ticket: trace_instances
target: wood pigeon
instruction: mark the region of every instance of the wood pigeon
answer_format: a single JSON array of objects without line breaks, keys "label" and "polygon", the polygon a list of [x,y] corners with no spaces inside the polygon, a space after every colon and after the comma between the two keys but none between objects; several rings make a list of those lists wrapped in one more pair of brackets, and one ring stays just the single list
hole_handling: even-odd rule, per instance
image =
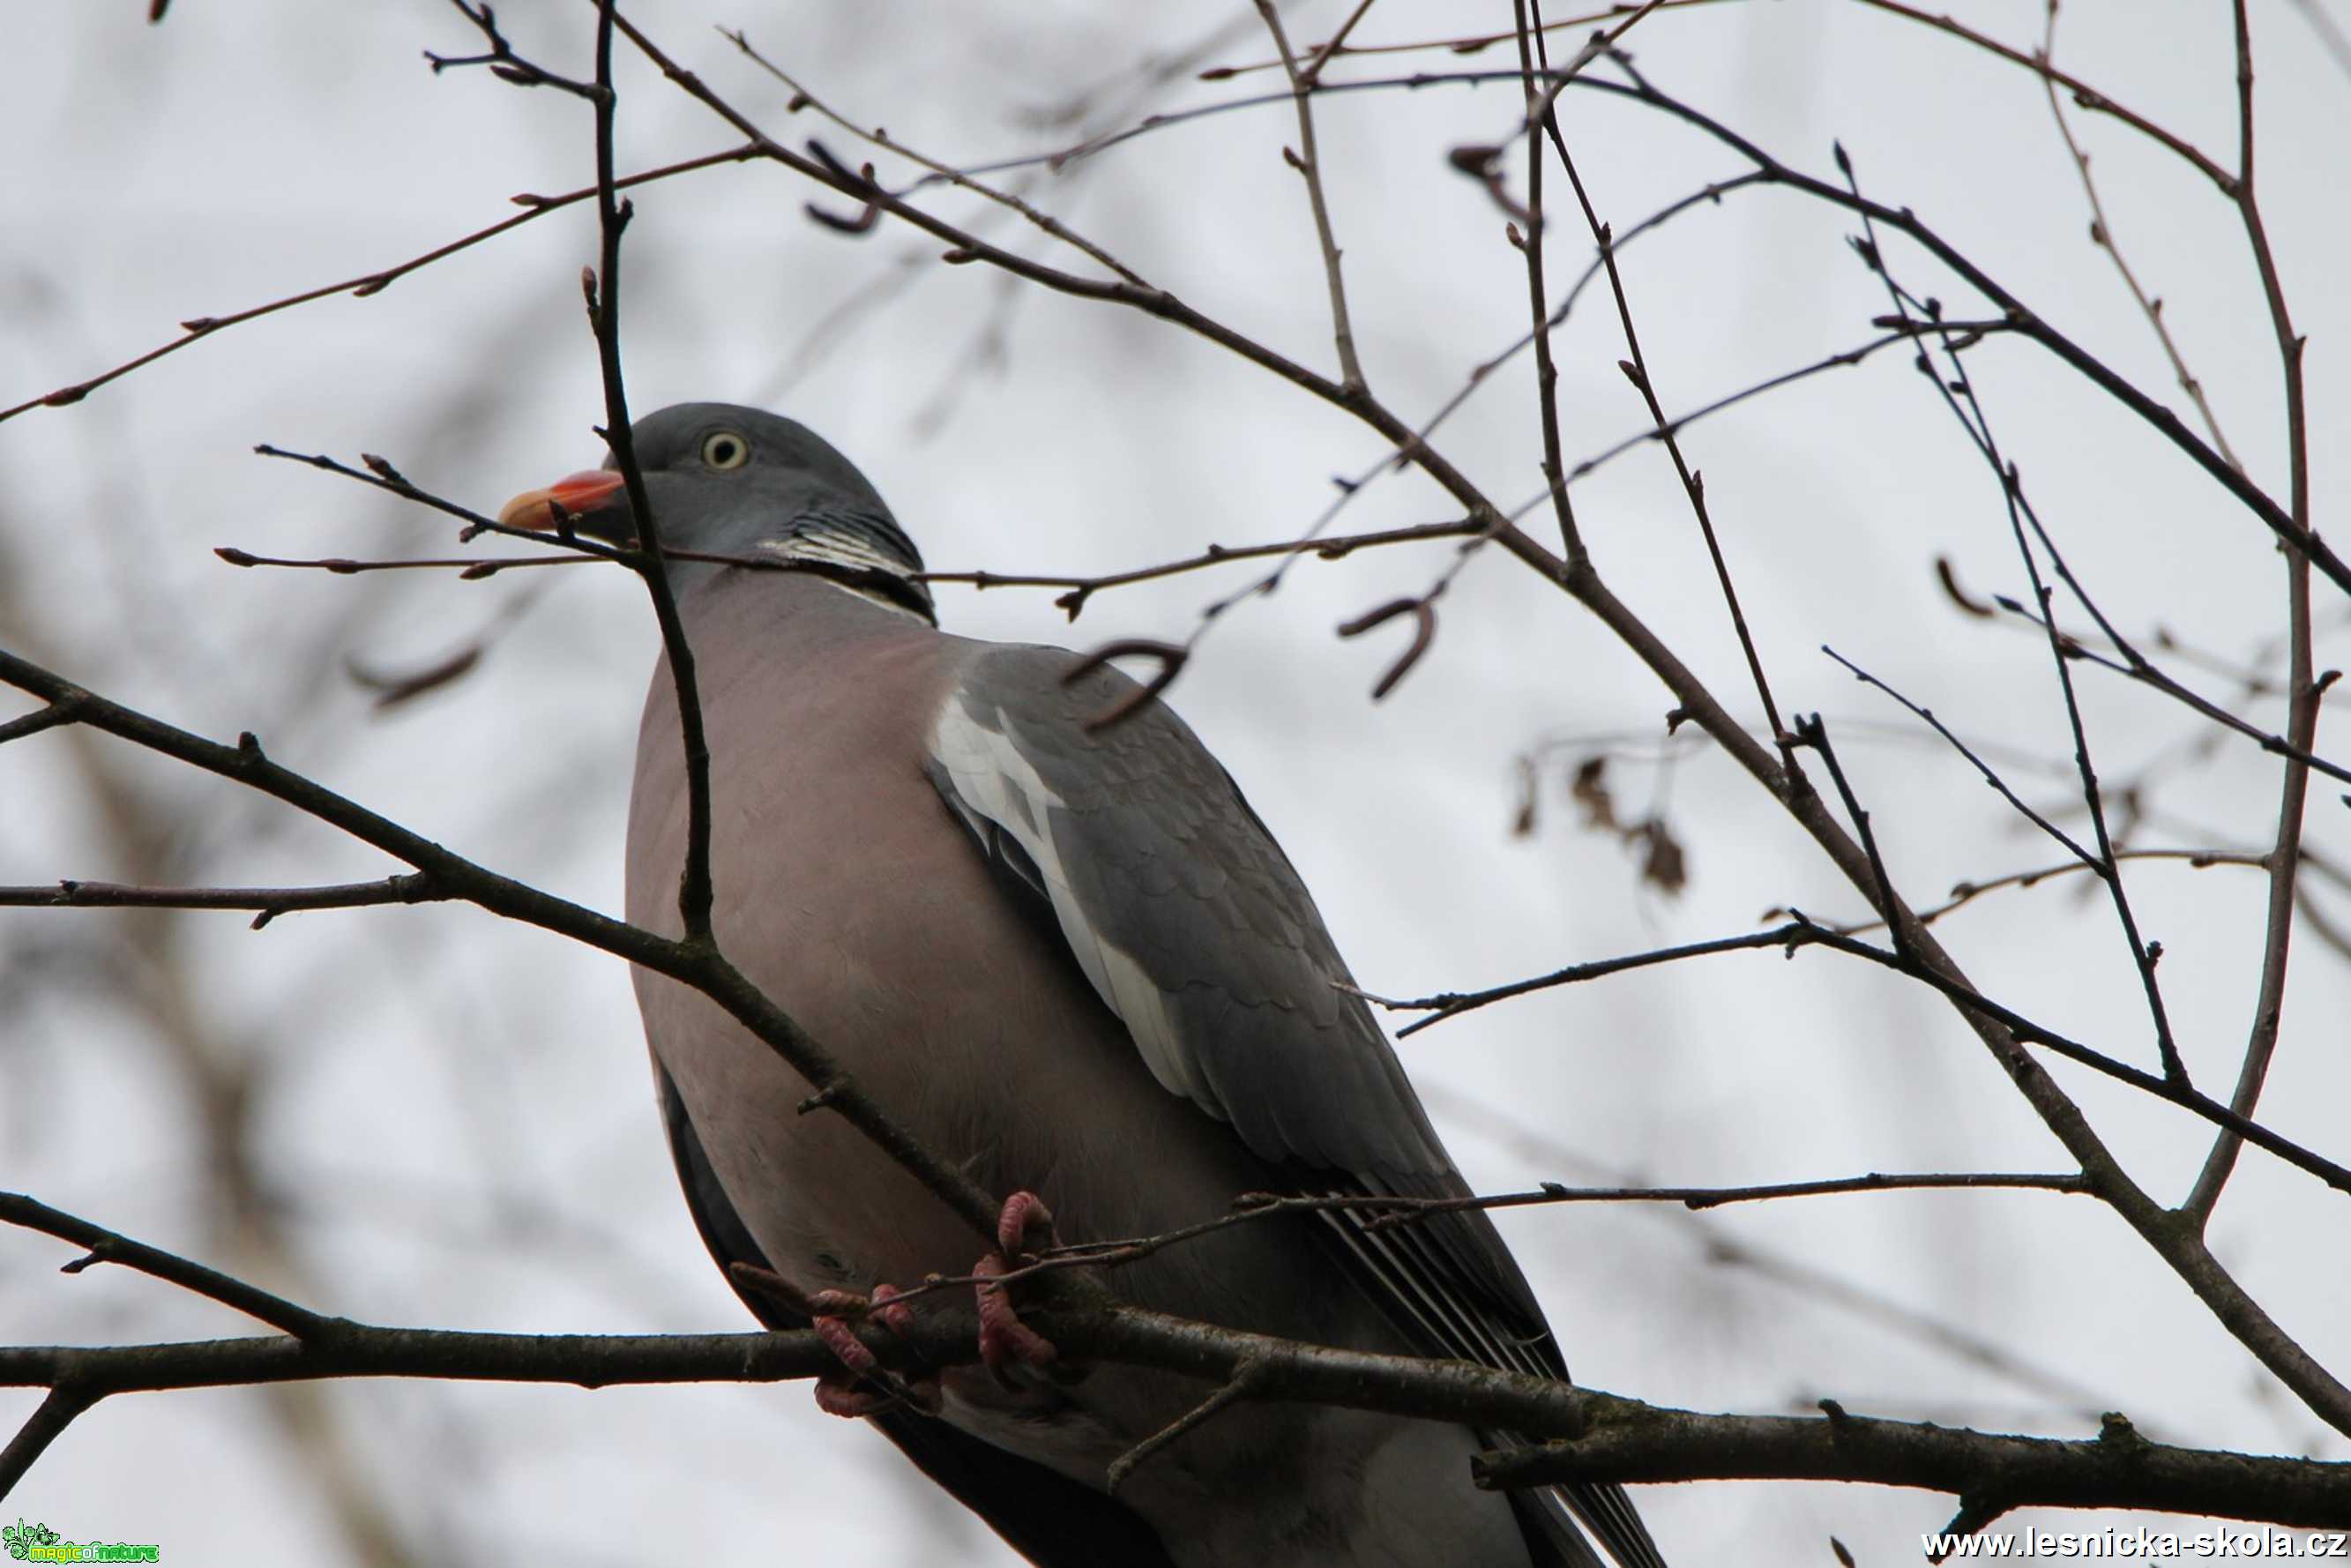
[{"label": "wood pigeon", "polygon": [[[783,571],[673,557],[668,570],[696,663],[711,756],[716,936],[733,961],[828,1047],[904,1125],[993,1193],[1038,1195],[1069,1240],[1150,1236],[1223,1213],[1244,1192],[1459,1196],[1468,1192],[1292,866],[1217,759],[1172,710],[1152,700],[1115,725],[1089,725],[1138,688],[1060,648],[975,642],[939,632],[917,550],[867,479],[801,424],[751,408],[699,402],[664,409],[634,425],[634,447],[665,549],[789,565]],[[920,1468],[1043,1568],[1601,1566],[1593,1538],[1624,1568],[1664,1568],[1642,1521],[1616,1486],[1497,1495],[1473,1486],[1468,1458],[1513,1436],[1309,1404],[1242,1401],[1147,1458],[1111,1493],[1111,1463],[1199,1403],[1210,1388],[1173,1374],[1102,1365],[1074,1382],[1020,1364],[1052,1353],[1003,1323],[990,1362],[942,1375],[938,1410],[856,1403]],[[716,1259],[775,1271],[819,1303],[971,1268],[972,1237],[948,1210],[841,1119],[796,1111],[809,1089],[769,1049],[688,988],[639,970],[636,988],[674,1156],[698,1228]],[[1526,1281],[1482,1211],[1372,1229],[1367,1213],[1332,1210],[1235,1224],[1102,1275],[1110,1289],[1153,1310],[1335,1346],[1461,1359],[1563,1380],[1566,1367]],[[674,936],[688,808],[674,688],[664,663],[646,699],[629,820],[626,905],[632,922]],[[516,497],[505,520],[625,542],[637,531],[620,476],[606,468]],[[808,1322],[730,1274],[756,1313],[778,1328]]]}]

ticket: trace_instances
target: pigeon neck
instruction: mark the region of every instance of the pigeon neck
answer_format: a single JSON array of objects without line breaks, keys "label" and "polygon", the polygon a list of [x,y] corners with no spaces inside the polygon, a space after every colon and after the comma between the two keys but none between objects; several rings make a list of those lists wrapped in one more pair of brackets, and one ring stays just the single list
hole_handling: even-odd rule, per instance
[{"label": "pigeon neck", "polygon": [[925,588],[903,565],[856,559],[801,538],[760,541],[747,549],[727,552],[729,560],[697,559],[672,555],[665,562],[666,573],[680,605],[700,596],[714,595],[746,583],[808,585],[810,591],[794,596],[817,604],[840,596],[885,613],[888,620],[937,625]]},{"label": "pigeon neck", "polygon": [[776,656],[789,656],[804,643],[812,649],[871,636],[895,640],[908,634],[936,635],[933,621],[878,587],[850,579],[841,569],[826,562],[794,559],[782,569],[675,561],[669,568],[682,613],[692,626],[705,629],[714,622],[741,622],[759,628],[754,639]]},{"label": "pigeon neck", "polygon": [[755,548],[754,555],[787,563],[789,570],[822,580],[892,612],[936,626],[927,590],[904,562],[880,549],[860,534],[829,528],[796,528],[781,538],[763,540]]}]

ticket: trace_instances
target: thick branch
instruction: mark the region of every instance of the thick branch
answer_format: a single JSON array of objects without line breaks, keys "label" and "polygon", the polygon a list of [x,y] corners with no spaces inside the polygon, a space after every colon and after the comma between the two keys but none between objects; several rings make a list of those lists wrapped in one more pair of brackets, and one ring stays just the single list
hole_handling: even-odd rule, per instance
[{"label": "thick branch", "polygon": [[1978,1529],[2008,1510],[2026,1506],[2135,1509],[2324,1528],[2351,1524],[2351,1464],[2189,1449],[2148,1442],[2120,1416],[2110,1416],[2098,1439],[2067,1442],[1853,1416],[1829,1403],[1824,1417],[1717,1416],[1641,1406],[1586,1392],[1590,1431],[1583,1438],[1478,1458],[1475,1472],[1483,1486],[1511,1488],[1583,1481],[1660,1482],[1728,1479],[1841,1480],[1933,1490],[1959,1496],[1962,1514],[1952,1529]]},{"label": "thick branch", "polygon": [[[2065,1443],[1876,1420],[1709,1416],[1656,1407],[1531,1376],[1462,1364],[1339,1351],[1115,1307],[1032,1311],[1031,1321],[1072,1356],[1177,1372],[1261,1397],[1307,1401],[1547,1437],[1588,1433],[1580,1441],[1480,1458],[1478,1474],[1488,1486],[1525,1486],[1567,1479],[1837,1479],[1991,1496],[1993,1511],[2028,1502],[2140,1508],[2325,1526],[2351,1521],[2351,1466],[2147,1445],[2117,1421],[2097,1443]],[[0,1348],[0,1385],[68,1386],[63,1417],[111,1393],[349,1377],[400,1376],[601,1386],[681,1382],[768,1382],[820,1376],[838,1364],[814,1332],[716,1335],[525,1335],[347,1325],[324,1343],[282,1337],[121,1346]],[[968,1322],[922,1313],[903,1335],[867,1325],[857,1333],[883,1365],[907,1368],[962,1365],[977,1356]]]}]

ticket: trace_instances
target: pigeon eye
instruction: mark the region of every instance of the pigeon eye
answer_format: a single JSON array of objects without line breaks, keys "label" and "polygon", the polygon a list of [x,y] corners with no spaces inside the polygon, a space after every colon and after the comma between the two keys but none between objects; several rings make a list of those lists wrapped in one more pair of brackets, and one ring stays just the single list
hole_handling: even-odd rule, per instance
[{"label": "pigeon eye", "polygon": [[706,467],[716,471],[727,471],[742,466],[749,457],[749,444],[741,434],[729,431],[722,431],[708,435],[702,444],[701,458]]}]

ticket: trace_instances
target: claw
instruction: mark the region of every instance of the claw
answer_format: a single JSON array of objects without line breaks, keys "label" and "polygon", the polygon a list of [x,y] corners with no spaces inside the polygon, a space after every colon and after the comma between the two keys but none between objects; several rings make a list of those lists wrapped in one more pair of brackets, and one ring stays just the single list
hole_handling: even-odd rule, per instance
[{"label": "claw", "polygon": [[912,1312],[894,1287],[882,1283],[868,1297],[833,1289],[809,1294],[812,1328],[844,1369],[820,1376],[815,1386],[816,1403],[825,1413],[852,1419],[871,1416],[909,1405],[935,1412],[939,1397],[934,1380],[906,1380],[881,1367],[872,1352],[859,1340],[850,1323],[856,1318],[871,1318],[894,1333],[904,1333],[912,1329]]},{"label": "claw", "polygon": [[979,1349],[983,1363],[1002,1380],[1014,1365],[1048,1366],[1059,1359],[1058,1347],[1022,1322],[1003,1287],[991,1281],[1008,1271],[1006,1263],[997,1257],[984,1257],[976,1263],[973,1272],[981,1278],[976,1289],[979,1330]]},{"label": "claw", "polygon": [[973,1268],[980,1281],[976,1288],[979,1331],[979,1347],[983,1363],[1003,1382],[1014,1365],[1049,1366],[1058,1360],[1058,1350],[1051,1343],[1023,1324],[1004,1287],[991,1282],[1019,1263],[1032,1226],[1050,1235],[1054,1218],[1043,1201],[1032,1192],[1022,1190],[1008,1196],[1000,1210],[997,1229],[1000,1257],[982,1257]]},{"label": "claw", "polygon": [[1041,1225],[1049,1233],[1053,1223],[1053,1217],[1044,1202],[1033,1193],[1024,1190],[1016,1192],[1007,1198],[1000,1211],[998,1225],[998,1247],[1006,1260],[1017,1262],[1022,1254],[1029,1229],[1033,1225]]},{"label": "claw", "polygon": [[899,1407],[906,1402],[900,1394],[870,1387],[851,1374],[833,1373],[820,1375],[814,1385],[814,1397],[820,1409],[830,1416],[854,1419],[871,1417]]},{"label": "claw", "polygon": [[914,1328],[913,1311],[902,1300],[903,1293],[893,1285],[882,1283],[875,1286],[868,1300],[869,1314],[892,1332],[904,1337],[911,1336]]},{"label": "claw", "polygon": [[819,1315],[812,1320],[812,1326],[819,1337],[849,1374],[861,1375],[877,1371],[880,1365],[874,1355],[857,1337],[846,1320],[838,1315]]}]

